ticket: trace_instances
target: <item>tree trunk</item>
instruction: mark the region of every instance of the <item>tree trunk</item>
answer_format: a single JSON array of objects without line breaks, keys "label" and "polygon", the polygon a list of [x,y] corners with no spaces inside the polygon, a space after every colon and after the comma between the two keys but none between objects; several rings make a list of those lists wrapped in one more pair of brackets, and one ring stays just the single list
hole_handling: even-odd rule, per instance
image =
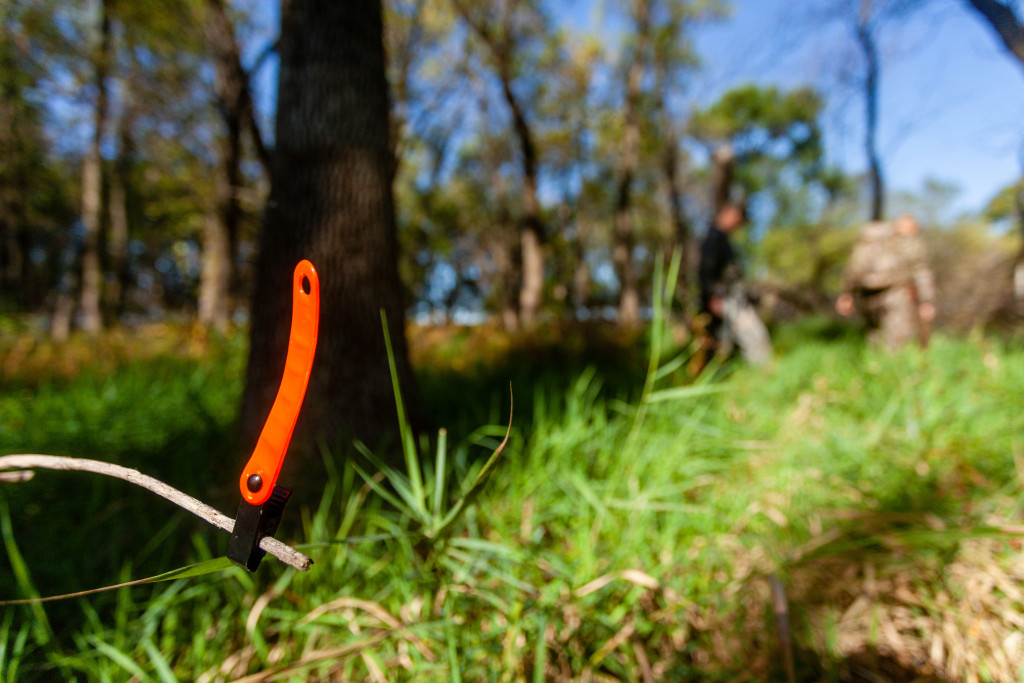
[{"label": "tree trunk", "polygon": [[864,87],[866,125],[865,140],[865,152],[869,163],[870,211],[869,219],[873,221],[884,220],[884,198],[885,190],[880,158],[877,147],[878,112],[879,96],[879,62],[877,50],[870,26],[871,0],[862,0],[856,33],[866,64]]},{"label": "tree trunk", "polygon": [[109,254],[110,263],[107,292],[108,310],[117,317],[124,311],[126,294],[128,285],[127,260],[127,251],[130,232],[130,223],[128,203],[129,178],[134,150],[132,131],[136,114],[131,98],[130,84],[124,83],[124,107],[118,127],[119,144],[117,157],[111,178],[109,211],[110,229]]},{"label": "tree trunk", "polygon": [[237,197],[241,184],[240,164],[241,156],[241,121],[235,116],[226,116],[227,132],[220,145],[220,158],[215,177],[214,207],[204,217],[203,245],[198,314],[198,323],[222,332],[226,330],[229,322],[229,300],[234,268],[233,260],[241,212]]},{"label": "tree trunk", "polygon": [[210,210],[204,215],[203,244],[198,303],[198,321],[200,325],[223,333],[227,330],[229,322],[229,294],[231,275],[232,256],[231,241],[225,228],[223,218],[216,210]]},{"label": "tree trunk", "polygon": [[511,223],[508,207],[506,184],[496,163],[491,168],[492,186],[495,192],[495,201],[497,206],[496,237],[490,250],[496,267],[497,275],[500,316],[503,329],[512,333],[517,332],[519,328],[519,308],[517,302],[517,295],[521,278],[521,263],[513,253],[514,236],[516,232]]},{"label": "tree trunk", "polygon": [[[26,212],[26,200],[29,195],[29,187],[26,168],[22,160],[16,157],[21,150],[11,149],[14,145],[1,144],[9,141],[5,140],[0,143],[0,147],[11,153],[14,162],[9,187],[0,187],[0,290],[20,307],[26,307],[32,304],[35,297],[31,296],[28,290],[30,283],[29,252],[31,240]],[[12,138],[15,131],[10,131]]]},{"label": "tree trunk", "polygon": [[572,242],[573,260],[573,300],[574,314],[577,320],[582,319],[581,313],[586,310],[589,314],[589,308],[591,301],[591,275],[589,267],[586,261],[586,242],[588,231],[586,224],[586,220],[578,215],[575,222],[575,236]]},{"label": "tree trunk", "polygon": [[[521,199],[523,212],[519,229],[521,280],[519,296],[519,322],[527,330],[536,324],[543,301],[544,267],[544,254],[543,249],[544,231],[537,192],[538,180],[536,143],[524,109],[512,87],[515,43],[509,34],[508,26],[501,23],[510,21],[508,15],[498,20],[496,31],[473,14],[464,0],[456,0],[455,8],[491,53],[502,88],[502,92],[512,117],[513,131],[520,148],[523,182]],[[512,11],[514,3],[505,4],[506,15]]]},{"label": "tree trunk", "polygon": [[523,173],[522,206],[523,212],[520,227],[521,280],[519,303],[519,318],[524,328],[529,329],[536,324],[543,299],[544,257],[542,244],[543,232],[537,188],[537,154],[532,132],[526,119],[524,110],[512,91],[510,66],[506,61],[511,58],[506,54],[500,63],[504,65],[499,70],[505,97],[513,117],[513,125],[520,148]]},{"label": "tree trunk", "polygon": [[618,320],[620,325],[627,327],[635,326],[639,321],[639,297],[633,259],[635,240],[631,214],[631,189],[638,163],[640,137],[639,112],[644,65],[650,28],[648,0],[635,0],[633,10],[636,27],[636,42],[631,62],[626,74],[625,123],[621,151],[616,206],[614,216],[614,236],[613,259],[615,263],[620,286],[620,295]]},{"label": "tree trunk", "polygon": [[241,171],[243,129],[248,129],[263,168],[269,175],[269,162],[259,129],[256,125],[248,73],[244,70],[233,26],[222,0],[205,0],[206,13],[202,24],[204,39],[214,57],[215,75],[214,83],[219,109],[225,130],[220,143],[215,183],[214,208],[204,218],[204,243],[200,281],[198,320],[201,325],[223,331],[227,328],[229,320],[229,302],[235,276],[233,264],[241,212],[238,197],[243,188]]},{"label": "tree trunk", "polygon": [[681,265],[677,282],[677,298],[683,310],[684,319],[689,319],[690,299],[688,290],[691,277],[689,264],[692,247],[692,231],[683,207],[683,192],[682,181],[679,171],[680,159],[677,133],[664,96],[668,86],[665,70],[659,66],[656,89],[659,94],[658,101],[659,120],[665,145],[662,154],[662,192],[665,208],[666,242],[671,247],[664,250],[667,263],[674,249],[679,249]]},{"label": "tree trunk", "polygon": [[32,235],[35,227],[29,217],[31,199],[43,160],[42,135],[39,123],[38,111],[26,99],[27,90],[32,82],[19,63],[15,53],[19,50],[13,43],[10,35],[0,35],[0,294],[6,302],[13,302],[22,310],[30,310],[38,306],[47,293],[45,287],[34,286],[34,269],[31,262]]},{"label": "tree trunk", "polygon": [[261,232],[252,307],[250,356],[241,413],[243,445],[254,445],[280,383],[289,333],[292,270],[299,260],[308,257],[319,271],[321,303],[318,349],[296,435],[299,452],[312,456],[313,437],[323,437],[331,447],[348,445],[350,436],[373,442],[397,426],[380,313],[385,310],[405,399],[412,400],[402,295],[397,266],[397,235],[390,177],[392,166],[388,136],[388,98],[383,49],[380,0],[291,0],[282,5],[279,57],[280,61],[275,143],[272,162],[271,191]]},{"label": "tree trunk", "polygon": [[[499,294],[500,321],[503,329],[512,333],[517,332],[519,327],[519,320],[515,294],[518,281],[515,264],[507,242],[495,240],[490,250],[492,259],[496,266]],[[500,232],[508,232],[507,228],[499,227]]]},{"label": "tree trunk", "polygon": [[93,135],[83,164],[82,183],[82,220],[85,230],[82,259],[81,301],[82,330],[93,336],[102,330],[103,324],[101,307],[102,285],[103,280],[101,258],[103,212],[103,182],[101,144],[107,112],[107,98],[106,79],[110,63],[111,26],[109,12],[109,0],[102,0],[99,33],[99,40],[94,59],[96,97],[93,113]]},{"label": "tree trunk", "polygon": [[222,115],[226,119],[233,119],[240,129],[248,130],[253,143],[257,158],[266,174],[270,174],[270,156],[255,118],[255,109],[252,98],[249,73],[244,69],[241,60],[241,53],[236,37],[234,27],[228,14],[223,0],[205,0],[206,11],[202,24],[204,40],[214,56],[215,78],[215,89]]}]

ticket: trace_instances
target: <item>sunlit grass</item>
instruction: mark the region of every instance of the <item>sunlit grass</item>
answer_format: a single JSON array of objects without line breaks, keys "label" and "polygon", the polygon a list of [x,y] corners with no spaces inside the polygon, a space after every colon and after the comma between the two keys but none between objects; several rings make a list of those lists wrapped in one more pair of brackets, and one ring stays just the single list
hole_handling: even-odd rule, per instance
[{"label": "sunlit grass", "polygon": [[[990,339],[935,339],[931,348],[888,355],[822,323],[779,334],[783,352],[770,369],[732,368],[716,381],[691,387],[669,346],[631,393],[608,389],[606,375],[592,367],[513,387],[516,407],[509,446],[474,502],[444,524],[505,432],[509,382],[477,383],[461,399],[494,414],[494,423],[403,440],[406,467],[381,474],[364,459],[359,468],[325,451],[328,473],[320,503],[303,512],[299,539],[317,562],[307,574],[268,565],[253,576],[237,570],[43,608],[54,626],[53,642],[41,642],[39,614],[23,607],[0,613],[0,674],[15,670],[25,680],[50,680],[71,671],[89,680],[310,680],[326,679],[509,680],[606,676],[623,679],[759,680],[783,674],[767,579],[777,576],[787,588],[800,675],[839,677],[858,652],[871,652],[956,679],[985,666],[994,680],[1024,661],[1010,628],[1024,617],[1024,599],[1012,589],[1024,576],[1018,556],[1024,429],[1017,415],[1024,396],[1024,351]],[[168,477],[178,476],[229,428],[239,385],[219,379],[219,368],[240,367],[241,350],[229,347],[218,355],[127,363],[107,378],[89,376],[3,392],[0,433],[19,420],[50,426],[17,446],[47,452],[54,446],[87,449],[67,455],[170,454],[179,419],[194,427]],[[29,503],[11,506],[13,537],[25,558],[23,578],[1,573],[5,596],[20,595],[20,584],[50,594],[49,569],[31,554],[44,540],[24,532]],[[212,536],[177,527],[164,516],[148,523],[177,554],[148,551],[153,558],[207,560],[223,550]],[[111,535],[110,564],[93,566],[77,580],[106,584],[138,576],[144,562]],[[94,529],[109,529],[121,515],[120,491],[104,490],[105,505],[89,499]],[[158,392],[177,415],[117,399]],[[65,501],[42,508],[69,526],[82,521]],[[43,500],[52,484],[39,475],[32,495]],[[419,368],[428,386],[441,375],[442,368]],[[155,458],[141,468],[163,472]],[[196,391],[221,401],[197,402]],[[976,580],[994,576],[991,590]]]}]

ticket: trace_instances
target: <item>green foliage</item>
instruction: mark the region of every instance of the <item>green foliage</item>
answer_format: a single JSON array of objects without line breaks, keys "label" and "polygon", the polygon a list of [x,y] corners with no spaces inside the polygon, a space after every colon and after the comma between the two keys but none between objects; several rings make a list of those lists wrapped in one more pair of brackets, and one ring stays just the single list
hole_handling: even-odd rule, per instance
[{"label": "green foliage", "polygon": [[[699,139],[710,141],[728,141],[733,145],[740,168],[746,163],[766,158],[788,158],[799,164],[806,178],[815,171],[822,154],[821,137],[818,121],[824,103],[820,95],[811,88],[799,88],[784,94],[774,87],[763,87],[749,83],[729,91],[707,109],[693,113],[690,124],[692,133]],[[764,187],[767,180],[752,174],[747,180],[749,192],[756,192]]]},{"label": "green foliage", "polygon": [[[1021,444],[1012,409],[1024,399],[1024,352],[985,338],[962,340],[938,337],[926,352],[911,348],[895,356],[865,346],[847,327],[820,319],[777,333],[778,360],[771,369],[724,367],[690,385],[660,315],[648,340],[652,360],[640,401],[624,401],[609,393],[595,369],[579,372],[568,386],[542,382],[518,415],[503,459],[485,464],[507,427],[489,426],[462,439],[406,437],[406,470],[371,469],[324,454],[328,472],[319,504],[289,511],[303,522],[294,532],[317,561],[308,573],[279,568],[271,559],[253,576],[237,569],[41,607],[51,624],[61,624],[46,647],[35,644],[32,607],[20,606],[0,615],[0,668],[21,680],[52,679],[55,665],[88,679],[230,680],[261,671],[266,680],[325,677],[430,680],[546,679],[561,671],[631,680],[646,662],[672,680],[763,680],[778,674],[769,600],[759,588],[771,574],[800,589],[789,597],[803,664],[838,673],[841,653],[820,648],[812,623],[835,606],[826,602],[836,578],[870,561],[880,574],[908,568],[922,597],[960,589],[943,568],[971,539],[999,537],[994,525],[1017,514],[1021,504],[1015,455]],[[165,396],[198,396],[168,387],[198,381],[183,367],[237,367],[243,350],[232,346],[217,361],[158,359],[126,365],[111,378],[138,395],[137,374]],[[48,537],[4,528],[25,558],[18,582],[5,579],[3,597],[54,591],[31,552]],[[186,529],[157,535],[152,544],[191,542],[191,561],[207,562],[224,547]],[[459,392],[457,375],[448,375],[449,390],[478,405],[505,395],[502,384]],[[112,582],[140,574],[140,557],[122,570],[82,571],[79,581]],[[64,383],[64,396],[73,406],[95,396],[86,377]],[[193,448],[160,456],[198,472],[208,451]],[[109,432],[130,416],[115,400],[97,407]],[[919,605],[919,618],[942,624],[950,609],[933,602]],[[107,544],[121,556],[146,554],[117,534]],[[66,503],[50,502],[49,523],[80,513]],[[196,427],[189,413],[165,417],[153,411],[150,430],[184,419]],[[38,416],[31,393],[7,402]],[[49,485],[41,472],[36,481],[4,487],[34,487],[34,498]],[[13,527],[29,512],[25,505],[10,505]],[[94,527],[109,531],[119,513],[112,512]],[[209,378],[202,395],[217,396],[216,383]],[[163,374],[177,364],[173,382]],[[157,461],[139,466],[152,474]]]},{"label": "green foliage", "polygon": [[1003,188],[991,199],[984,211],[985,217],[993,221],[1006,221],[1019,220],[1024,206],[1024,189],[1020,180]]},{"label": "green foliage", "polygon": [[[5,379],[0,390],[0,453],[42,453],[99,459],[139,469],[197,497],[210,498],[211,485],[226,468],[234,469],[239,461],[234,446],[233,426],[243,378],[244,346],[240,337],[202,358],[192,358],[179,347],[150,358],[147,346],[165,346],[167,331],[156,341],[144,337],[132,351],[113,343],[91,343],[90,350],[106,360],[74,376],[62,376],[52,359],[33,376],[27,373],[38,361],[22,357],[24,375]],[[185,517],[170,514],[172,507],[140,489],[107,478],[55,473],[39,484],[0,490],[12,513],[11,527],[36,588],[43,594],[61,594],[113,583],[128,561],[135,576],[155,574],[188,561],[193,550],[184,542],[197,526]],[[81,620],[81,612],[67,603],[46,608],[59,637],[68,638],[66,629]],[[27,597],[24,581],[0,571],[0,589],[5,597]],[[43,344],[34,349],[42,361],[49,357],[49,345]],[[13,357],[9,348],[2,348],[7,368]],[[132,352],[142,356],[138,359],[123,358]]]},{"label": "green foliage", "polygon": [[776,227],[765,233],[757,247],[758,259],[768,266],[768,278],[783,282],[788,286],[819,293],[838,292],[843,269],[857,237],[858,228],[853,226],[840,228],[823,229],[814,225],[789,225]]}]

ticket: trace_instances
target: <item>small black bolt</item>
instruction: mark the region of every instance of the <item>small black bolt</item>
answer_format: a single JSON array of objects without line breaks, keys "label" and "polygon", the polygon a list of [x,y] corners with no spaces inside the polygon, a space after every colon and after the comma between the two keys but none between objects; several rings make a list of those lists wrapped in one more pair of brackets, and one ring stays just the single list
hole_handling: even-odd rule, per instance
[{"label": "small black bolt", "polygon": [[247,486],[250,491],[254,493],[260,490],[263,484],[261,476],[257,474],[253,474],[248,477],[247,482]]}]

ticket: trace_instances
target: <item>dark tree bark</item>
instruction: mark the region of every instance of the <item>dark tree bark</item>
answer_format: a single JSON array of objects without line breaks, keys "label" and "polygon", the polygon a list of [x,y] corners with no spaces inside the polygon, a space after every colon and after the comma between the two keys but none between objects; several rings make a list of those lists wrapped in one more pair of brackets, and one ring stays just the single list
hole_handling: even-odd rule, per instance
[{"label": "dark tree bark", "polygon": [[298,456],[311,454],[313,437],[323,437],[330,446],[347,445],[349,436],[371,441],[396,428],[394,402],[379,311],[386,310],[405,399],[413,399],[404,327],[405,317],[397,265],[397,236],[391,184],[392,161],[388,136],[388,97],[383,50],[381,0],[285,0],[281,11],[280,60],[275,145],[272,156],[271,191],[260,237],[251,319],[251,347],[241,415],[243,446],[253,446],[280,384],[289,332],[292,269],[299,260],[308,257],[319,271],[321,301],[319,339],[313,370],[296,433]]},{"label": "dark tree bark", "polygon": [[0,289],[5,300],[10,299],[24,307],[29,301],[30,270],[29,265],[30,238],[27,201],[30,194],[29,174],[34,150],[31,140],[36,134],[34,119],[27,115],[18,67],[10,45],[0,41]]},{"label": "dark tree bark", "polygon": [[871,0],[862,0],[856,31],[857,40],[865,58],[866,68],[864,84],[865,114],[866,129],[865,134],[865,151],[869,162],[870,210],[870,220],[876,221],[884,219],[885,186],[877,144],[879,85],[879,59],[870,23],[871,9]]},{"label": "dark tree bark", "polygon": [[999,37],[1009,52],[1024,66],[1024,24],[1009,6],[996,0],[966,0],[974,9],[985,18]]}]

